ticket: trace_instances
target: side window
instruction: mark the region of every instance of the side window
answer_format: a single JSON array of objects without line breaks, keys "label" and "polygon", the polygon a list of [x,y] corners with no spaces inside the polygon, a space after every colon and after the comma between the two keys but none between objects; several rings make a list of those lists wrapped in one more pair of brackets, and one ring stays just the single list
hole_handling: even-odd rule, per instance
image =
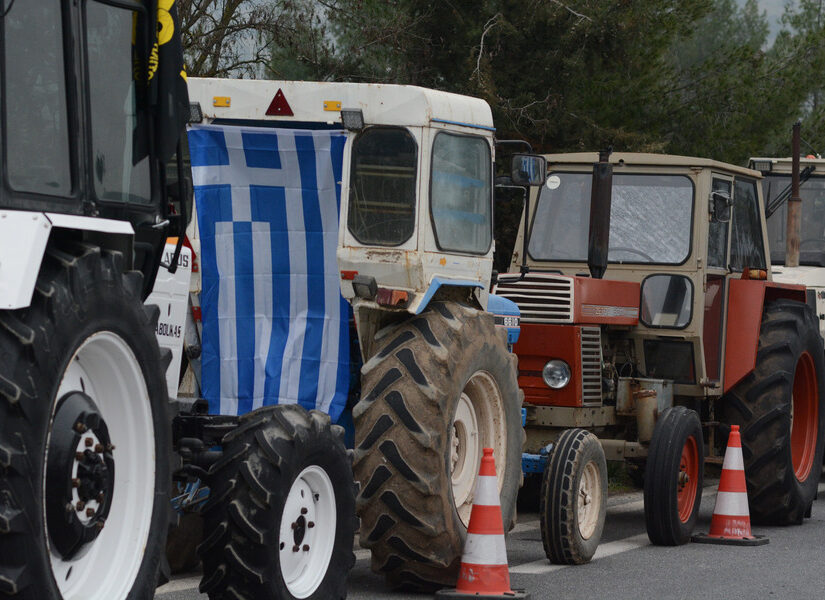
[{"label": "side window", "polygon": [[745,179],[737,179],[735,183],[735,190],[733,204],[730,262],[733,269],[739,271],[746,267],[762,269],[766,268],[762,233],[757,198],[756,181]]},{"label": "side window", "polygon": [[491,156],[490,147],[484,138],[440,132],[436,135],[432,149],[431,202],[432,216],[438,247],[443,250],[483,254],[489,249],[492,235],[492,211]]},{"label": "side window", "polygon": [[399,128],[375,127],[364,131],[353,141],[347,225],[350,232],[361,244],[395,246],[402,244],[412,236],[415,226],[417,155],[417,144],[408,130]]},{"label": "side window", "polygon": [[[708,250],[707,263],[709,267],[727,268],[726,259],[729,223],[725,222],[712,221],[709,223],[708,242]],[[730,181],[719,179],[713,179],[712,184],[712,192],[722,192],[730,196],[732,190]]]},{"label": "side window", "polygon": [[148,156],[134,162],[136,147],[141,145],[139,123],[137,115],[135,84],[132,75],[131,46],[133,15],[131,11],[92,1],[86,3],[86,31],[92,142],[92,169],[95,195],[100,200],[113,202],[146,203],[151,202],[151,188]]},{"label": "side window", "polygon": [[60,196],[70,195],[72,188],[71,165],[62,22],[61,0],[44,0],[40,2],[24,2],[4,3],[9,13],[3,18],[5,62],[3,73],[4,79],[6,137],[8,182],[11,187],[19,191]]}]

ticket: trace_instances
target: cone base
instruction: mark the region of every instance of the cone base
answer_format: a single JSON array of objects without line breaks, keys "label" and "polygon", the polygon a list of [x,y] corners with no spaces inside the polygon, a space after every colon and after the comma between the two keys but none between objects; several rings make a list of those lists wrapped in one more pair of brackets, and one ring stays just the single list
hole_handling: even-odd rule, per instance
[{"label": "cone base", "polygon": [[455,600],[530,600],[530,593],[523,590],[513,590],[509,592],[488,594],[461,591],[454,589],[442,589],[435,593],[435,599]]},{"label": "cone base", "polygon": [[769,538],[761,535],[755,535],[749,538],[734,538],[711,536],[703,533],[692,536],[691,540],[696,543],[716,544],[723,545],[754,546],[764,545],[769,543]]}]

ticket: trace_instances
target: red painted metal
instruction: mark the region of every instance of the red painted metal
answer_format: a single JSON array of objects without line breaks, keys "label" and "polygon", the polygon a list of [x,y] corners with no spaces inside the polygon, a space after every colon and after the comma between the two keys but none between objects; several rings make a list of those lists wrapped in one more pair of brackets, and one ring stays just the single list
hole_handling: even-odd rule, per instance
[{"label": "red painted metal", "polygon": [[764,303],[783,298],[805,302],[805,287],[800,285],[784,284],[766,281],[743,279],[731,279],[729,283],[728,300],[728,316],[726,330],[724,380],[724,392],[728,391],[755,368],[756,356]]},{"label": "red painted metal", "polygon": [[[536,324],[522,322],[520,336],[514,350],[519,359],[519,385],[525,395],[525,401],[539,405],[568,406],[575,407],[582,406],[581,359],[581,326],[572,325]],[[561,390],[554,390],[545,384],[542,377],[542,369],[550,359],[562,359],[571,367],[571,382]]]},{"label": "red painted metal", "polygon": [[800,357],[795,370],[792,401],[793,405],[793,411],[791,427],[791,446],[792,462],[797,480],[801,482],[807,479],[813,465],[817,439],[818,421],[818,390],[816,374],[812,356],[805,351]]},{"label": "red painted metal", "polygon": [[640,283],[590,278],[577,276],[573,277],[575,302],[573,319],[575,323],[590,324],[637,325],[639,313]]}]

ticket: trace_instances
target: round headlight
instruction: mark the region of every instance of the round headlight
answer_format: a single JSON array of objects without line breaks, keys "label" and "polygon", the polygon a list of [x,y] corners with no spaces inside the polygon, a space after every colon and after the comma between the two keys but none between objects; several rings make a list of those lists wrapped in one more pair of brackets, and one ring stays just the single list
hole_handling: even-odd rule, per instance
[{"label": "round headlight", "polygon": [[571,376],[571,371],[569,366],[565,361],[558,359],[553,359],[546,363],[542,371],[542,376],[545,383],[552,389],[560,389],[564,387],[569,383]]}]

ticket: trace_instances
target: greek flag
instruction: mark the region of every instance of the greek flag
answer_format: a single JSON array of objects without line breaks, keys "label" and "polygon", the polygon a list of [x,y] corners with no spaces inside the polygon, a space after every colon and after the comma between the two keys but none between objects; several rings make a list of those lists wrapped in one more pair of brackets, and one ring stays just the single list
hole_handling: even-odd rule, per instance
[{"label": "greek flag", "polygon": [[336,257],[341,177],[345,132],[225,126],[193,126],[188,132],[201,249],[200,264],[202,283],[202,392],[212,414],[240,415],[267,404],[292,403],[325,411],[336,421],[345,406],[349,384],[349,304],[341,297]]}]

